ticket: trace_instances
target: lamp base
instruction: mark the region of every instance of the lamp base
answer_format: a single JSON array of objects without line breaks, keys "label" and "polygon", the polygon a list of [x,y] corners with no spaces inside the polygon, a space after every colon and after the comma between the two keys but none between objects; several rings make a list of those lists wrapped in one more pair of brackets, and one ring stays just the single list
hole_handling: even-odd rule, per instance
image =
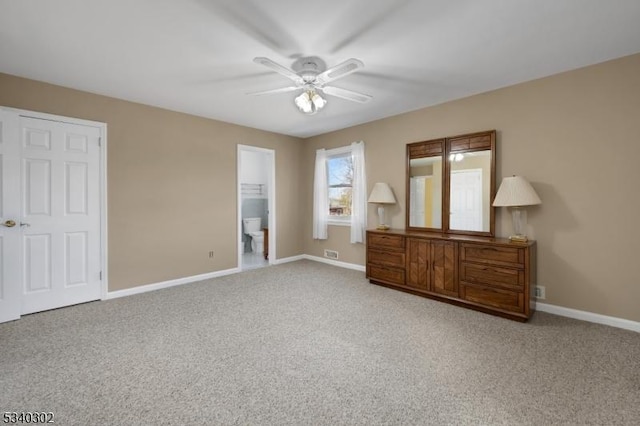
[{"label": "lamp base", "polygon": [[528,240],[527,236],[523,235],[513,235],[509,237],[510,242],[519,243],[524,243],[528,242]]},{"label": "lamp base", "polygon": [[379,219],[377,229],[380,230],[387,230],[391,228],[383,222],[385,222],[385,212],[384,205],[380,204],[378,208],[378,213]]}]

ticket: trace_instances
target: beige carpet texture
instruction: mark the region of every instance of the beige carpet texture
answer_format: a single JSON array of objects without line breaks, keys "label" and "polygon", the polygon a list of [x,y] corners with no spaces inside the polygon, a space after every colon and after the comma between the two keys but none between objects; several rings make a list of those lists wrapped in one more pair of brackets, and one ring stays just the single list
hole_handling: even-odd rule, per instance
[{"label": "beige carpet texture", "polygon": [[298,261],[152,292],[29,315],[17,321],[0,324],[0,412],[52,412],[57,425],[539,425],[640,425],[640,333],[579,321],[539,312],[524,324],[369,284],[363,273],[309,261]]}]

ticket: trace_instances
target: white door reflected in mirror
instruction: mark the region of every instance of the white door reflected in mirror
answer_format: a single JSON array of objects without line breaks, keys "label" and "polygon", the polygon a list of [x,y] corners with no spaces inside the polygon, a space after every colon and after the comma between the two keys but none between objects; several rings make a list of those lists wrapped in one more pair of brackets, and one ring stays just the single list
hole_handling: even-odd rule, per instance
[{"label": "white door reflected in mirror", "polygon": [[449,158],[450,165],[449,202],[449,229],[457,231],[490,232],[490,212],[491,206],[490,202],[491,164],[491,150],[482,150],[484,151],[466,152]]},{"label": "white door reflected in mirror", "polygon": [[413,159],[410,160],[410,167],[409,186],[410,196],[409,225],[413,227],[421,227],[435,229],[442,229],[442,158],[439,156]]},{"label": "white door reflected in mirror", "polygon": [[478,169],[468,170],[452,171],[451,175],[450,198],[450,229],[457,230],[482,231],[483,214],[482,209],[482,170]]}]

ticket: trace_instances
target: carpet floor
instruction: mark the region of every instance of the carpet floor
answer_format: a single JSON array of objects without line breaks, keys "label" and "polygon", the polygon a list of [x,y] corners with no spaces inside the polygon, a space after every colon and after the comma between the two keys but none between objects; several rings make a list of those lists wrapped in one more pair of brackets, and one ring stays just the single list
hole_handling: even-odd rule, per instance
[{"label": "carpet floor", "polygon": [[362,273],[310,261],[299,261],[123,298],[89,303],[26,316],[15,322],[0,324],[0,412],[52,412],[57,425],[363,425],[636,425],[640,423],[640,334],[539,312],[526,325],[369,284]]}]

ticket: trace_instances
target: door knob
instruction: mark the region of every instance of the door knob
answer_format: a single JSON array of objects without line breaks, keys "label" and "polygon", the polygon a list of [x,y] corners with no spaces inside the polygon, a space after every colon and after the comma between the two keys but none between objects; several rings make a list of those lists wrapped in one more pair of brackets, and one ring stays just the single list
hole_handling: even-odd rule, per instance
[{"label": "door knob", "polygon": [[16,224],[17,223],[13,220],[6,220],[2,225],[6,227],[14,227]]}]

